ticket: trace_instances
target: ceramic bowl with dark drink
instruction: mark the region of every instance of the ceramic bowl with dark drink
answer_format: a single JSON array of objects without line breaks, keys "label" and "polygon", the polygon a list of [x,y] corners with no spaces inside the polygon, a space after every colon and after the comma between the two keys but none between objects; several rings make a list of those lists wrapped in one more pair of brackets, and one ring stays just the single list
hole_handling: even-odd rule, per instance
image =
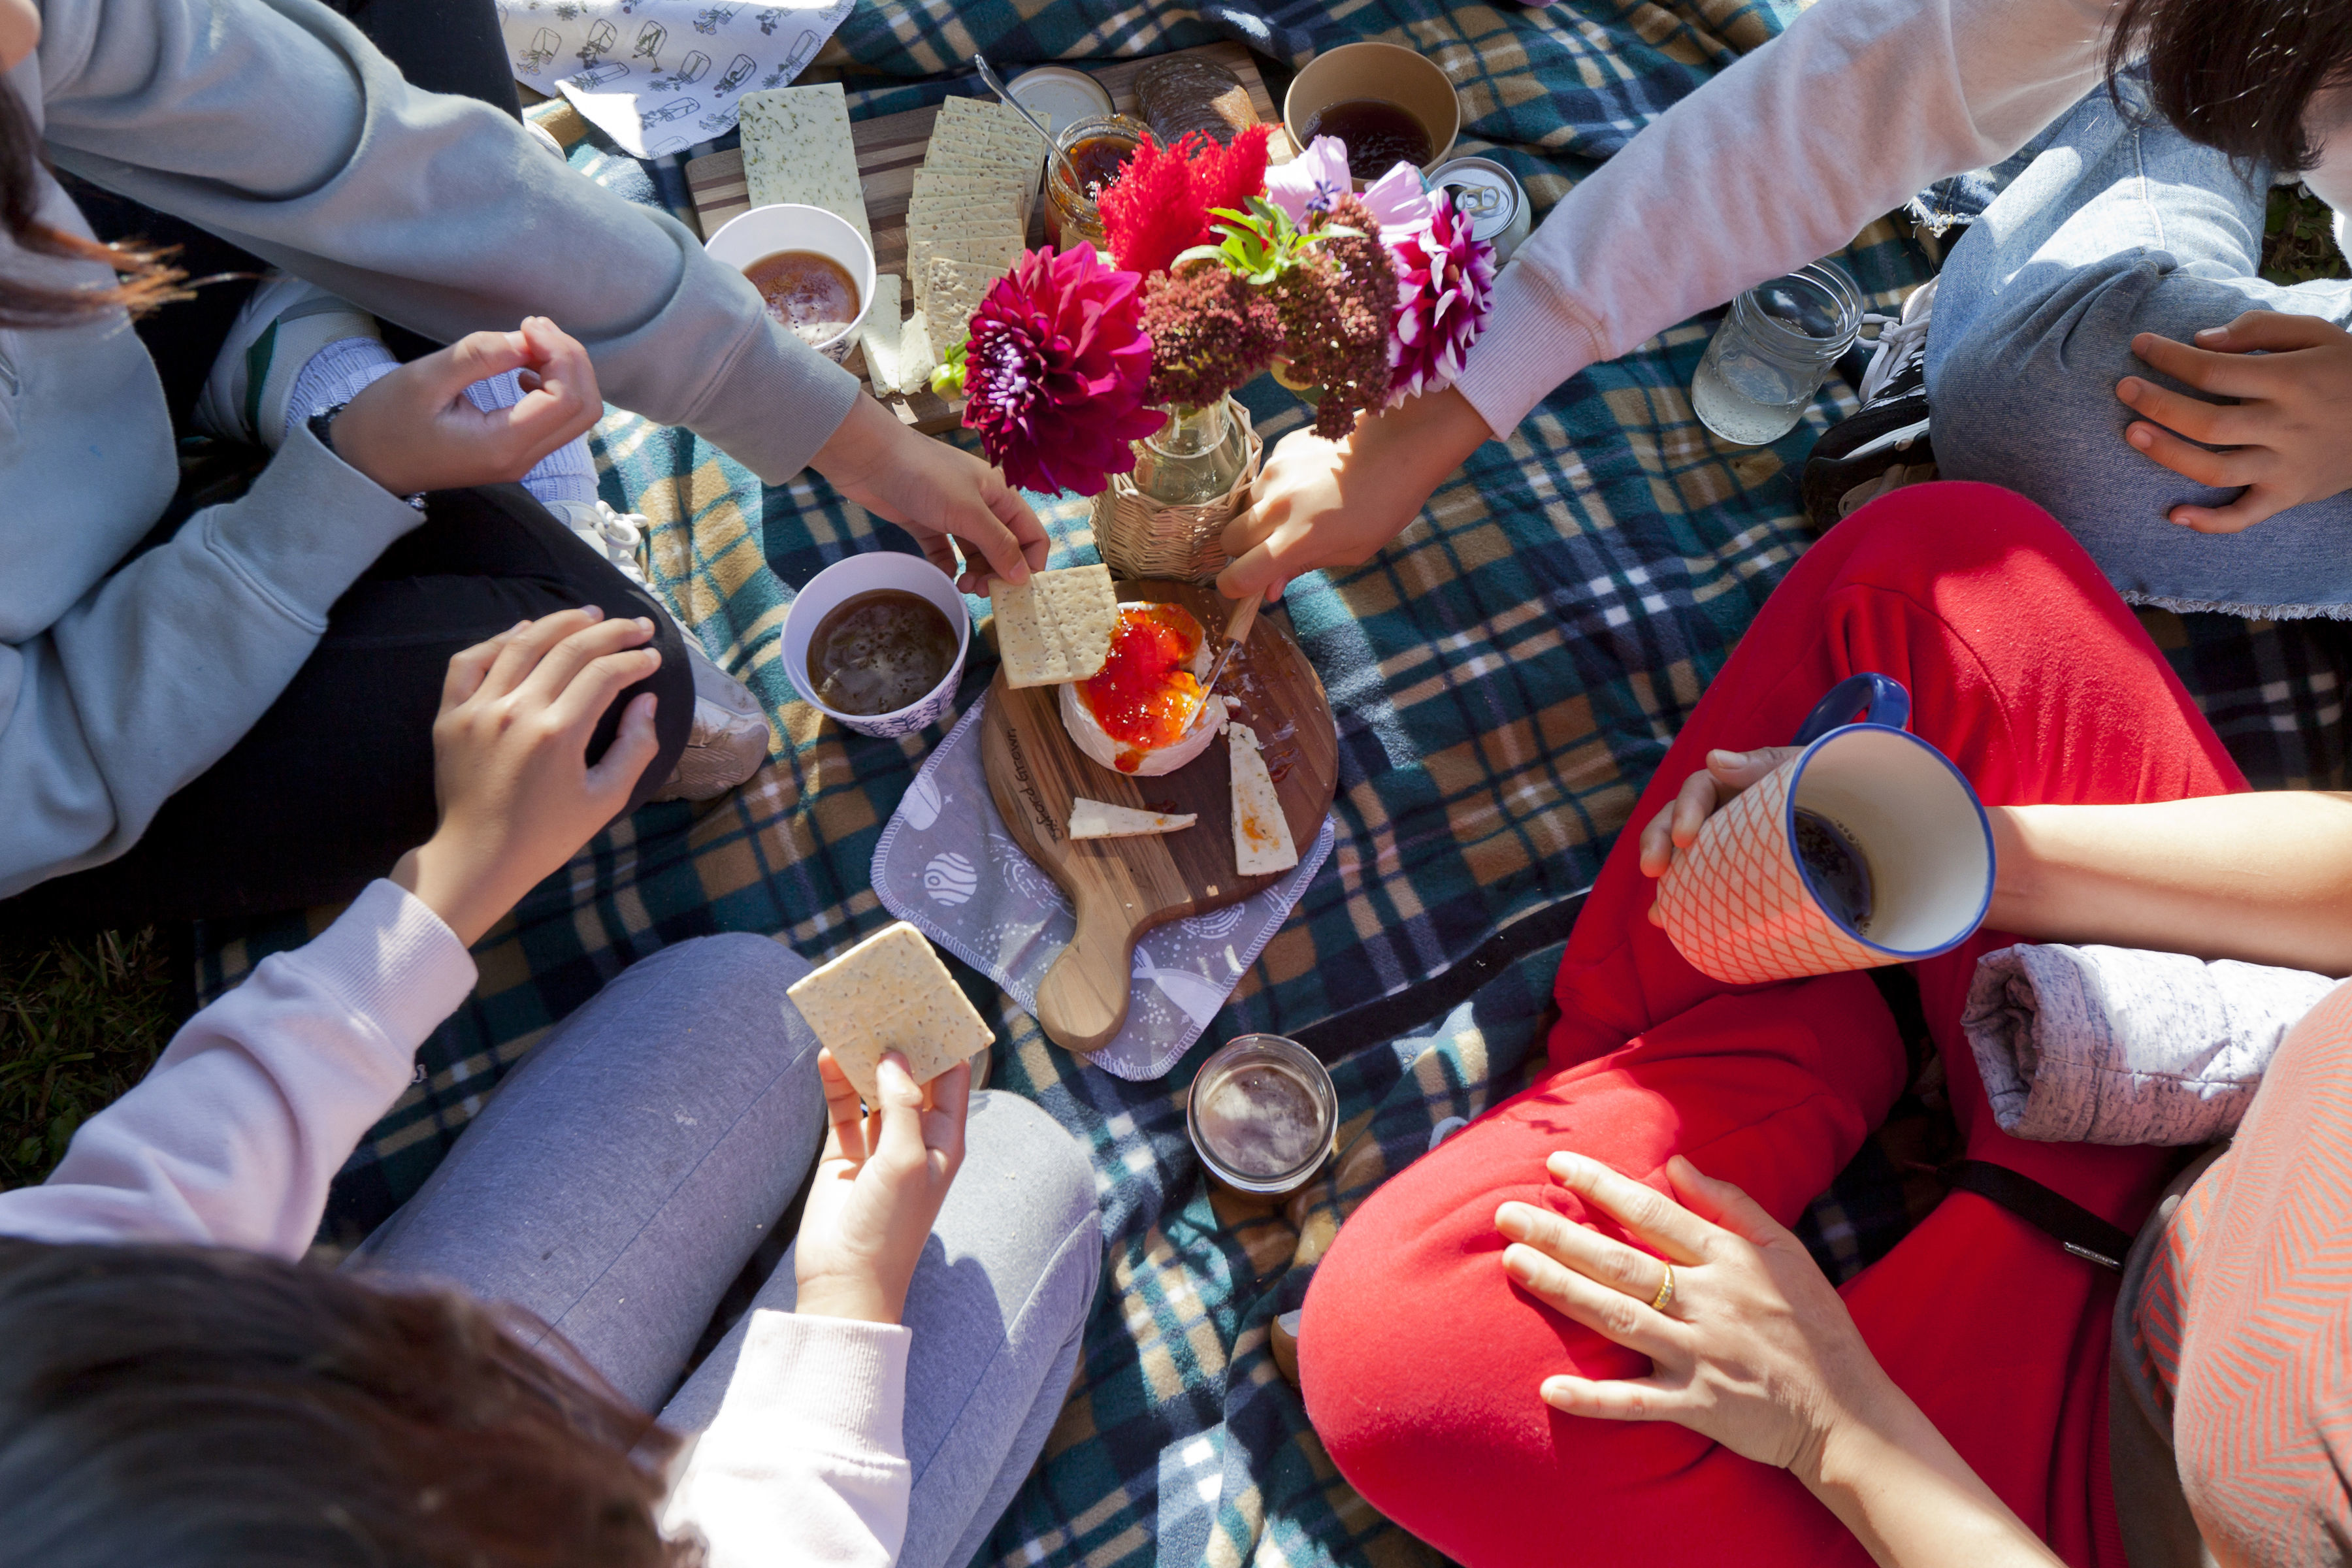
[{"label": "ceramic bowl with dark drink", "polygon": [[1295,79],[1284,100],[1284,123],[1298,147],[1306,147],[1318,135],[1334,136],[1348,145],[1350,174],[1360,190],[1402,161],[1428,174],[1447,159],[1460,130],[1460,109],[1453,83],[1441,68],[1414,51],[1389,44],[1358,42],[1318,54]]},{"label": "ceramic bowl with dark drink", "polygon": [[846,558],[823,570],[794,597],[782,630],[782,653],[788,678],[800,697],[845,727],[866,735],[890,738],[913,733],[940,721],[954,698],[968,652],[971,629],[967,604],[950,579],[923,557],[877,550]]},{"label": "ceramic bowl with dark drink", "polygon": [[1842,681],[1816,708],[1796,737],[1801,752],[1709,817],[1693,846],[1679,852],[1658,887],[1657,909],[1667,935],[1685,958],[1708,976],[1731,984],[1755,984],[1914,961],[1952,950],[1976,931],[1988,910],[1996,865],[1989,820],[1969,781],[1933,745],[1906,731],[1910,700],[1899,682],[1866,673]]},{"label": "ceramic bowl with dark drink", "polygon": [[742,272],[761,293],[772,318],[837,363],[845,357],[875,292],[876,268],[872,249],[853,224],[826,209],[796,204],[776,204],[754,208],[724,225],[705,245],[709,254]]}]

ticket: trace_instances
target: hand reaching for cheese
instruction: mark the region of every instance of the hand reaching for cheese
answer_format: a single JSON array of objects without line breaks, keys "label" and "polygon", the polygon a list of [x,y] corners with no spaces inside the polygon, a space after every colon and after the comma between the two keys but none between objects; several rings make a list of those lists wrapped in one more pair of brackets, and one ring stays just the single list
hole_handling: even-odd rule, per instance
[{"label": "hand reaching for cheese", "polygon": [[958,575],[951,539],[964,544],[968,568],[958,580],[963,592],[985,595],[990,574],[1017,584],[1046,563],[1050,542],[1040,521],[999,471],[978,458],[902,424],[872,397],[860,395],[845,421],[811,462],[845,498],[909,531],[932,563],[951,576]]}]

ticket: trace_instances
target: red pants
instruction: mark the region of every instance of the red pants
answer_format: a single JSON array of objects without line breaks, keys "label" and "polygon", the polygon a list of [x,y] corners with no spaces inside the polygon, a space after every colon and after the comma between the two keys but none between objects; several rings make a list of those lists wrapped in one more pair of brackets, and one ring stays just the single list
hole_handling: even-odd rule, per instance
[{"label": "red pants", "polygon": [[[1990,486],[1945,483],[1909,488],[1873,503],[1822,538],[1775,593],[1655,774],[1580,918],[1559,975],[1549,1079],[1492,1111],[1381,1188],[1347,1221],[1307,1296],[1299,1360],[1308,1415],[1342,1472],[1377,1509],[1470,1568],[1512,1564],[1867,1563],[1861,1545],[1787,1473],[1743,1458],[1678,1426],[1612,1424],[1552,1413],[1536,1394],[1543,1375],[1642,1376],[1647,1362],[1552,1312],[1507,1280],[1493,1215],[1507,1198],[1582,1212],[1545,1173],[1547,1153],[1570,1147],[1665,1190],[1661,1166],[1675,1152],[1748,1191],[1785,1225],[1827,1186],[1903,1089],[1905,1052],[1876,988],[1858,973],[1743,989],[1700,975],[1645,918],[1654,885],[1637,868],[1637,834],[1713,748],[1783,744],[1830,686],[1857,670],[1891,674],[1914,693],[1914,729],[1953,759],[1988,804],[2146,802],[2242,790],[2244,780],[2125,605],[2070,535],[2031,502]],[[1981,1197],[1958,1193],[1843,1294],[1876,1356],[1994,1489],[2071,1564],[2122,1564],[2105,1472],[2105,1363],[2116,1279]],[[1978,955],[2012,940],[1987,931],[1953,953],[1915,966],[1969,1155],[2009,1166],[2134,1229],[2155,1198],[2167,1152],[2016,1142],[1995,1127],[1958,1021]]]}]

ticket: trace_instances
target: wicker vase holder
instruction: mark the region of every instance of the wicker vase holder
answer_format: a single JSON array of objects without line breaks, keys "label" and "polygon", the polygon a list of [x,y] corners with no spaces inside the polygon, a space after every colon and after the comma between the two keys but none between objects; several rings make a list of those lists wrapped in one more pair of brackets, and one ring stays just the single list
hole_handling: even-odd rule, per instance
[{"label": "wicker vase holder", "polygon": [[1201,584],[1213,579],[1230,561],[1222,543],[1223,531],[1241,509],[1263,462],[1263,443],[1245,407],[1236,401],[1228,403],[1228,416],[1238,422],[1245,442],[1246,460],[1232,489],[1221,500],[1199,505],[1163,506],[1139,492],[1128,473],[1113,476],[1108,488],[1092,500],[1092,523],[1098,552],[1116,574],[1128,578],[1166,578]]}]

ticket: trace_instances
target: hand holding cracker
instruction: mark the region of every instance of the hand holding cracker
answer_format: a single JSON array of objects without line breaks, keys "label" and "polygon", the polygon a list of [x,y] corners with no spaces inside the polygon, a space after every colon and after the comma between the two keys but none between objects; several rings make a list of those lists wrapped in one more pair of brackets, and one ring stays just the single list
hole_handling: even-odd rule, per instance
[{"label": "hand holding cracker", "polygon": [[824,1150],[810,1190],[795,1245],[796,1314],[887,1323],[899,1321],[913,1273],[962,1158],[971,1080],[970,1062],[959,1062],[924,1089],[918,1086],[895,1051],[879,1060],[877,1092],[862,1096],[828,1049],[818,1054],[830,1124]]}]

